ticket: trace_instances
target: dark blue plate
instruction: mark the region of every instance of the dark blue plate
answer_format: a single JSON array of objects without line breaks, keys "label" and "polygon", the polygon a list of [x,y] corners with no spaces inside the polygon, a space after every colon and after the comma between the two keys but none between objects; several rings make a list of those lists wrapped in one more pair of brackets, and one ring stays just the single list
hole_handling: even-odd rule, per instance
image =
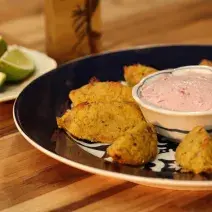
[{"label": "dark blue plate", "polygon": [[170,68],[174,68],[187,65],[196,65],[204,58],[212,60],[212,46],[190,45],[177,45],[175,46],[160,46],[132,49],[115,52],[101,54],[84,58],[65,64],[50,72],[40,77],[34,81],[24,89],[17,99],[14,105],[14,119],[19,130],[28,141],[37,148],[46,154],[69,165],[91,172],[108,176],[124,179],[135,182],[155,186],[191,189],[189,188],[204,189],[212,188],[212,175],[207,174],[197,175],[190,173],[180,173],[174,159],[176,144],[162,137],[158,136],[159,140],[158,148],[159,152],[158,158],[153,162],[148,164],[144,167],[134,167],[111,163],[108,158],[104,159],[104,153],[106,146],[99,144],[94,145],[88,141],[81,141],[72,139],[66,135],[63,131],[57,129],[56,120],[56,116],[61,116],[66,109],[70,107],[71,103],[68,98],[68,94],[70,91],[88,83],[89,79],[94,76],[103,81],[111,80],[112,81],[119,81],[123,80],[123,66],[139,63],[154,67],[160,70]]}]

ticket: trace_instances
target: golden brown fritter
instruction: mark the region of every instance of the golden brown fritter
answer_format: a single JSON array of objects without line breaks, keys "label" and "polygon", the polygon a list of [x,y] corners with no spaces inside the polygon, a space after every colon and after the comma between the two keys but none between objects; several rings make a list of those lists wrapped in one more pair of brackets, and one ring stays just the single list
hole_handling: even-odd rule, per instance
[{"label": "golden brown fritter", "polygon": [[135,64],[137,65],[125,66],[124,69],[124,77],[127,82],[129,86],[133,86],[140,82],[140,80],[148,75],[156,72],[158,70],[154,69],[154,68],[139,64]]},{"label": "golden brown fritter", "polygon": [[153,125],[149,123],[143,122],[145,121],[141,121],[137,123],[137,124],[133,129],[129,129],[123,136],[117,138],[112,145],[108,147],[107,151],[108,155],[112,157],[114,161],[125,164],[136,165],[141,165],[151,161],[152,160],[156,157],[157,153],[157,137],[156,132]]},{"label": "golden brown fritter", "polygon": [[201,61],[199,65],[201,65],[212,66],[212,61],[205,59],[201,60]]},{"label": "golden brown fritter", "polygon": [[123,85],[119,82],[98,82],[94,80],[89,83],[90,84],[85,85],[78,89],[74,90],[73,90],[69,93],[69,97],[73,103],[74,106],[83,102],[98,102],[98,101],[102,102],[123,101],[132,102],[134,101],[132,95],[132,90],[130,87]]},{"label": "golden brown fritter", "polygon": [[203,127],[199,126],[197,126],[190,132],[189,132],[181,142],[177,148],[176,153],[176,162],[186,171],[191,171],[197,174],[203,172],[211,172],[212,170],[212,139]]},{"label": "golden brown fritter", "polygon": [[143,120],[143,116],[140,110],[135,103],[117,102],[97,102],[93,103],[83,103],[79,104],[72,109],[67,111],[61,118],[57,118],[57,122],[59,127],[64,129],[74,136],[78,138],[85,139],[95,142],[102,142],[111,143],[120,136],[124,135],[126,131],[132,128],[137,124]]}]

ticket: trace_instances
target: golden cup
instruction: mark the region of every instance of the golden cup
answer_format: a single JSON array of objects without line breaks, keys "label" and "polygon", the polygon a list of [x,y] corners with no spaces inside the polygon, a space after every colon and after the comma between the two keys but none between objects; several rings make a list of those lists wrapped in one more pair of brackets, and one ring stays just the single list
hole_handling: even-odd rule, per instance
[{"label": "golden cup", "polygon": [[45,12],[46,46],[46,50],[48,55],[54,58],[59,62],[64,62],[76,58],[90,54],[96,53],[101,50],[101,11],[100,0],[45,0]]}]

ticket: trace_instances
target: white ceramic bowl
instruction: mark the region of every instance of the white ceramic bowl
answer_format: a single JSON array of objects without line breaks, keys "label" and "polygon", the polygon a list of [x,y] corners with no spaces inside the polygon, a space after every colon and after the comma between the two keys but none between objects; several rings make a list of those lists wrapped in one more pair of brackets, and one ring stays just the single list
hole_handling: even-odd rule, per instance
[{"label": "white ceramic bowl", "polygon": [[206,72],[204,73],[212,72],[212,68],[205,66],[185,66],[178,68],[174,69],[170,69],[158,72],[150,75],[141,80],[138,84],[133,87],[132,94],[135,100],[138,104],[146,120],[154,125],[156,129],[159,134],[172,139],[179,141],[183,139],[186,134],[196,126],[204,126],[206,130],[210,133],[212,133],[212,111],[198,112],[182,112],[174,111],[166,109],[163,109],[159,107],[148,103],[140,98],[140,92],[139,92],[144,84],[149,83],[158,76],[164,73],[173,73],[179,75],[186,71],[200,71],[201,73]]}]

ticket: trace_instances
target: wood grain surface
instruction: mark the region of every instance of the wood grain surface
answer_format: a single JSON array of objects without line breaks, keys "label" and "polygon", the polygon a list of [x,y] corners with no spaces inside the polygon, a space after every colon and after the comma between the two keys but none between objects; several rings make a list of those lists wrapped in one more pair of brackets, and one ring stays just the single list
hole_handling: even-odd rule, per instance
[{"label": "wood grain surface", "polygon": [[[208,191],[176,191],[146,187],[123,181],[90,174],[60,163],[44,155],[29,144],[18,132],[14,124],[12,117],[12,111],[13,101],[0,103],[0,211],[22,211],[26,212],[33,211],[152,211],[171,211],[175,212],[212,211],[212,192]],[[103,0],[102,5],[103,27],[103,44],[104,50],[117,49],[138,45],[157,43],[191,43],[212,44],[212,0]],[[36,49],[45,52],[45,43],[43,1],[39,0],[27,1],[29,0],[0,0],[0,32],[10,44],[17,44]]]}]

